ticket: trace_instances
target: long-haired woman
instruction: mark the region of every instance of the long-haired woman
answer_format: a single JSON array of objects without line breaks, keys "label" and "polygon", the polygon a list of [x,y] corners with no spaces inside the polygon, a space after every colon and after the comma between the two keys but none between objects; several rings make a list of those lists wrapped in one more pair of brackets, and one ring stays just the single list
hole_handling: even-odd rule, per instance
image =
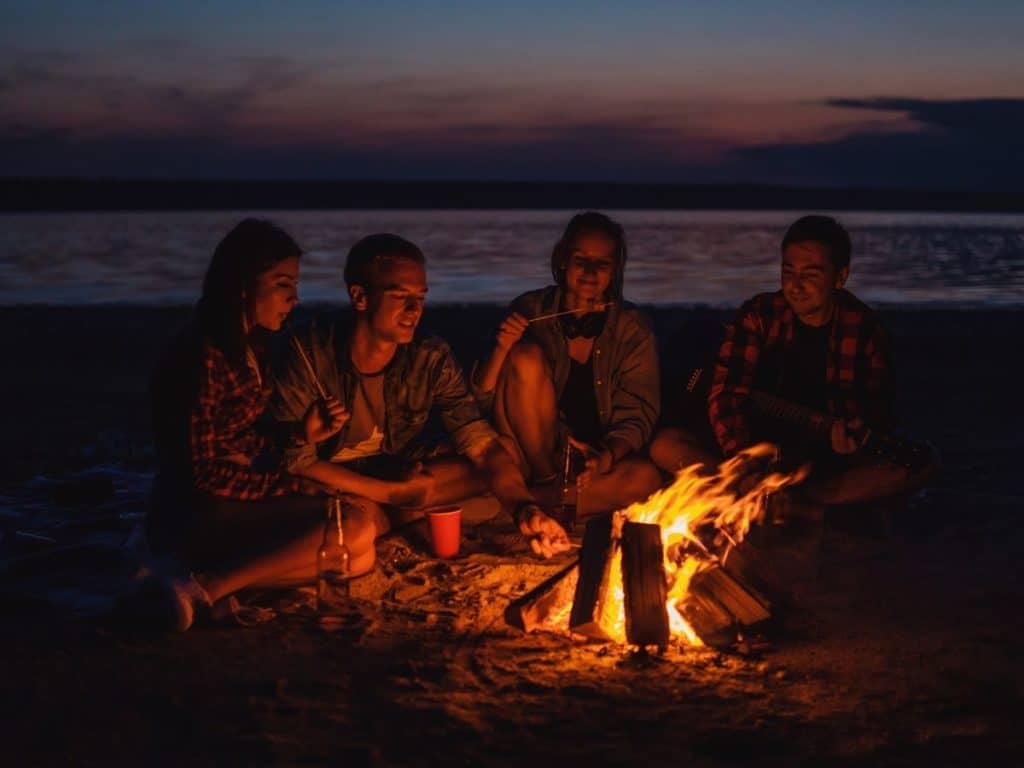
[{"label": "long-haired woman", "polygon": [[[179,575],[163,583],[170,603],[170,623],[181,631],[191,626],[197,607],[205,607],[243,587],[291,584],[315,578],[315,554],[323,528],[325,500],[299,494],[299,481],[282,470],[272,425],[265,413],[272,391],[269,360],[270,342],[296,304],[301,249],[283,229],[265,220],[247,219],[236,225],[217,246],[208,268],[193,319],[165,353],[153,375],[151,385],[158,471],[146,532],[154,554],[171,556],[182,567]],[[353,574],[373,567],[373,521],[355,511],[345,521],[346,541],[351,551]],[[321,441],[341,427],[347,415],[340,404],[330,399],[313,405],[301,426],[306,440]]]}]

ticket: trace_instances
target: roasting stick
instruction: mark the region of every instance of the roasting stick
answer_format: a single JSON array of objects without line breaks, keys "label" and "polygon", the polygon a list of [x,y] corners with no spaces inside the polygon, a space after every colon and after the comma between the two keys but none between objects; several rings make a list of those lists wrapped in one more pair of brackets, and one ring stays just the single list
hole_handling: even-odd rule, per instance
[{"label": "roasting stick", "polygon": [[614,302],[607,302],[597,305],[592,305],[587,309],[566,310],[542,315],[529,319],[528,324],[571,314],[577,314],[588,311],[594,311],[604,309],[611,305]]},{"label": "roasting stick", "polygon": [[317,389],[320,396],[323,400],[327,400],[327,395],[319,379],[316,374],[311,362],[299,339],[293,333],[292,340],[304,363]]}]

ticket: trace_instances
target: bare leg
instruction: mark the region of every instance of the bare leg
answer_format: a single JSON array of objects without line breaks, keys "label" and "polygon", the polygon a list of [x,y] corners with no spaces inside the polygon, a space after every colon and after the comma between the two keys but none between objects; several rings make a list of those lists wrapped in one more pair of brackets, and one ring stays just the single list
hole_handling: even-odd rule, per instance
[{"label": "bare leg", "polygon": [[801,488],[801,493],[808,500],[825,505],[842,505],[859,503],[916,491],[925,485],[937,469],[937,457],[933,456],[927,466],[914,471],[901,467],[875,463],[856,464],[841,471],[812,476]]},{"label": "bare leg", "polygon": [[[323,521],[297,520],[294,534],[275,547],[242,555],[233,565],[226,569],[197,575],[197,579],[214,602],[245,587],[273,587],[313,581],[315,577],[316,552],[323,537]],[[354,577],[372,570],[375,555],[374,540],[377,532],[379,507],[371,502],[375,509],[360,501],[360,506],[352,508],[343,523],[344,538],[351,555],[351,572]]]},{"label": "bare leg", "polygon": [[532,342],[520,342],[512,348],[502,370],[495,392],[495,424],[499,434],[511,440],[503,441],[507,447],[512,442],[516,449],[513,455],[533,478],[549,478],[557,472],[554,460],[558,413],[556,397],[551,373],[540,347]]},{"label": "bare leg", "polygon": [[662,483],[661,475],[657,468],[647,459],[637,456],[629,456],[616,464],[609,473],[598,477],[578,492],[577,503],[577,514],[581,519],[615,510],[624,508],[635,502],[645,499],[660,487]]},{"label": "bare leg", "polygon": [[662,470],[669,473],[674,473],[683,468],[696,464],[701,464],[710,469],[717,465],[719,458],[703,447],[694,436],[684,430],[672,427],[667,427],[659,430],[653,439],[649,449],[651,460]]},{"label": "bare leg", "polygon": [[483,478],[468,459],[460,456],[431,459],[424,463],[424,470],[436,478],[436,485],[434,491],[428,498],[425,505],[430,506],[448,504],[475,495],[486,492],[488,488]]}]

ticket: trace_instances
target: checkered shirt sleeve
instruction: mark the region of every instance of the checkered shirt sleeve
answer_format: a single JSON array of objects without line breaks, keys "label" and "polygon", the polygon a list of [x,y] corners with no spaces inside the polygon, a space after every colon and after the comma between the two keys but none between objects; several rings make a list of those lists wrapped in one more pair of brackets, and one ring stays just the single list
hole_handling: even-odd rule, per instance
[{"label": "checkered shirt sleeve", "polygon": [[745,418],[742,411],[744,402],[751,390],[757,365],[766,340],[766,326],[752,299],[741,307],[736,319],[727,327],[725,339],[720,347],[708,400],[708,413],[715,436],[724,454],[730,456],[750,444],[752,438]]},{"label": "checkered shirt sleeve", "polygon": [[251,466],[252,459],[266,449],[264,438],[255,430],[255,424],[266,406],[267,396],[254,376],[247,370],[242,374],[231,365],[220,351],[208,346],[203,358],[203,367],[200,373],[198,399],[191,413],[190,426],[191,453],[196,487],[213,495],[240,500],[253,500],[283,493],[290,486],[279,471],[258,471]]}]

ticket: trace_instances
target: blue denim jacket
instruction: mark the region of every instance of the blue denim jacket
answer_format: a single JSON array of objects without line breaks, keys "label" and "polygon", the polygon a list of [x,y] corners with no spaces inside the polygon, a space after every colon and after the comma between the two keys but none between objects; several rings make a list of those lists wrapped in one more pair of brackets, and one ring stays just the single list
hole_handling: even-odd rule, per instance
[{"label": "blue denim jacket", "polygon": [[[635,450],[640,450],[649,442],[660,413],[660,371],[655,336],[644,314],[629,302],[615,302],[609,309],[604,328],[595,340],[592,353],[595,391],[600,422],[605,431],[605,439],[615,437],[623,440]],[[523,338],[536,342],[541,347],[553,373],[556,397],[560,399],[570,372],[569,344],[558,321],[531,324]],[[559,311],[562,292],[556,285],[522,294],[512,302],[510,309],[528,318]],[[493,392],[485,393],[474,387],[474,393],[483,408],[489,412],[493,407]]]},{"label": "blue denim jacket", "polygon": [[[462,370],[445,341],[435,337],[427,337],[399,346],[394,357],[385,370],[384,391],[386,419],[382,449],[387,454],[407,454],[415,450],[415,440],[422,432],[432,408],[437,407],[443,424],[460,453],[465,453],[479,443],[496,437],[496,433],[481,415],[478,405],[467,389]],[[300,423],[311,404],[319,397],[318,390],[302,357],[295,347],[295,339],[301,344],[324,390],[345,405],[351,412],[359,381],[348,351],[352,320],[338,313],[314,318],[286,341],[281,361],[275,374],[276,388],[270,411],[278,421],[293,425]],[[324,443],[314,446],[295,436],[285,450],[285,466],[292,470],[312,464],[317,458],[328,459],[336,453],[347,433],[348,424]],[[302,435],[300,428],[286,430],[293,435]]]}]

